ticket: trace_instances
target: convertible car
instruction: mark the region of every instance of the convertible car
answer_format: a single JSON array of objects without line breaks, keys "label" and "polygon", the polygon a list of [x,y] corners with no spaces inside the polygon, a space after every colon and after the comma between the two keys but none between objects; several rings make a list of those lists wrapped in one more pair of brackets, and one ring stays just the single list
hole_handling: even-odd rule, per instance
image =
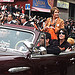
[{"label": "convertible car", "polygon": [[39,41],[41,36],[44,35],[45,37],[44,33],[42,33],[36,30],[35,28],[31,27],[17,25],[13,25],[6,24],[4,25],[0,25],[0,75],[75,75],[75,51],[65,52],[61,53],[58,55],[50,54],[46,54],[46,50],[43,48],[39,49],[41,50],[36,50],[35,48],[37,45]]}]

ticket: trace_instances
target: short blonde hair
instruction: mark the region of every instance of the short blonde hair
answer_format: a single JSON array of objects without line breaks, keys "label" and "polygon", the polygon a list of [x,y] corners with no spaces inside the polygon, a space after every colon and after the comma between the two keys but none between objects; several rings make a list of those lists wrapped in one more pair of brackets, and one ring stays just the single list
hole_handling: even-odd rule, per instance
[{"label": "short blonde hair", "polygon": [[55,10],[59,11],[59,9],[57,7],[53,7],[51,10],[51,14],[55,14],[54,13]]}]

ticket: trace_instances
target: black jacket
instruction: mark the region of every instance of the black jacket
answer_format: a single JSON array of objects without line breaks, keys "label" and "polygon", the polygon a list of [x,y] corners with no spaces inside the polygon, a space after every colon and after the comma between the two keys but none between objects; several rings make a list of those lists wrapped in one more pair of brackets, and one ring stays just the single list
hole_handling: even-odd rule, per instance
[{"label": "black jacket", "polygon": [[[68,47],[71,48],[71,45],[66,41],[63,42],[61,45],[60,45],[58,40],[53,40],[50,42],[50,45],[46,47],[46,49],[48,54],[55,54],[57,55],[62,52],[59,47],[63,48],[63,47],[65,47],[64,52]],[[60,46],[58,47],[58,46]]]}]

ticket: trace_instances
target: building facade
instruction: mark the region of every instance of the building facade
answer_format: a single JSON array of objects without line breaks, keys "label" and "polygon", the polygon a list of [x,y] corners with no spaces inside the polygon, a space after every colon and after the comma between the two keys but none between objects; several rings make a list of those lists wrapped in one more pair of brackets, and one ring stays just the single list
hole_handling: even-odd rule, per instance
[{"label": "building facade", "polygon": [[75,20],[75,0],[57,0],[57,7],[59,8],[60,12],[60,17],[64,19],[65,20],[70,18],[74,20]]}]

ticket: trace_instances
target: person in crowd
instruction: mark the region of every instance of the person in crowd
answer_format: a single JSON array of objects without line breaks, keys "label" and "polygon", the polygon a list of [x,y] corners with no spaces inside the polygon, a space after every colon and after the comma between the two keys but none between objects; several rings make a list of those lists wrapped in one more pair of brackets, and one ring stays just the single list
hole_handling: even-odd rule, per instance
[{"label": "person in crowd", "polygon": [[10,10],[10,6],[11,5],[7,4],[7,12],[11,11]]},{"label": "person in crowd", "polygon": [[74,31],[75,25],[73,19],[71,22],[71,32],[70,32],[71,34],[73,29]]},{"label": "person in crowd", "polygon": [[57,45],[59,48],[61,52],[66,51],[71,51],[72,49],[71,45],[68,41],[67,43],[68,35],[67,30],[65,29],[60,29],[58,32],[58,36],[57,34],[58,40],[56,40],[50,44],[53,44],[55,47]]},{"label": "person in crowd", "polygon": [[68,23],[67,25],[68,20],[65,20],[64,25],[64,26],[67,31],[68,27]]},{"label": "person in crowd", "polygon": [[70,35],[72,27],[70,21],[68,21],[67,29],[68,33],[68,35]]},{"label": "person in crowd", "polygon": [[39,31],[40,30],[43,29],[46,19],[47,18],[40,17],[39,21],[37,22],[38,26]]},{"label": "person in crowd", "polygon": [[56,35],[59,29],[64,28],[64,22],[59,16],[59,9],[57,7],[53,7],[51,10],[51,14],[52,16],[48,18],[47,19],[46,23],[44,27],[41,31],[48,32],[51,34],[51,38],[53,39],[57,39],[57,35]]},{"label": "person in crowd", "polygon": [[10,3],[9,8],[9,10],[12,15],[13,12],[13,7]]},{"label": "person in crowd", "polygon": [[29,18],[28,15],[25,15],[21,17],[21,22],[23,26],[28,26],[33,27],[33,25],[32,25],[30,20],[29,22]]},{"label": "person in crowd", "polygon": [[18,6],[16,4],[14,8],[15,8],[15,13],[18,12]]},{"label": "person in crowd", "polygon": [[28,16],[22,15],[21,19],[21,23],[23,26],[27,25],[27,23],[29,19],[29,17]]},{"label": "person in crowd", "polygon": [[22,13],[22,11],[20,7],[20,5],[18,5],[18,12]]},{"label": "person in crowd", "polygon": [[20,14],[16,14],[15,18],[16,24],[17,25],[21,25],[21,19]]},{"label": "person in crowd", "polygon": [[7,17],[6,13],[3,17],[2,24],[8,23],[7,22]]},{"label": "person in crowd", "polygon": [[10,24],[15,24],[13,21],[13,19],[12,14],[9,14],[7,18],[7,23]]},{"label": "person in crowd", "polygon": [[35,19],[33,20],[34,24],[33,24],[35,29],[38,30],[37,19]]},{"label": "person in crowd", "polygon": [[[51,41],[51,35],[48,32],[44,32],[45,33],[45,36],[43,35],[42,35],[39,43],[40,46],[46,46],[47,47],[50,44],[50,41]],[[45,40],[44,39],[45,38]],[[45,42],[46,42],[46,43]],[[46,45],[45,44],[46,44]]]},{"label": "person in crowd", "polygon": [[26,13],[25,12],[23,7],[22,5],[21,10],[22,14]]}]

